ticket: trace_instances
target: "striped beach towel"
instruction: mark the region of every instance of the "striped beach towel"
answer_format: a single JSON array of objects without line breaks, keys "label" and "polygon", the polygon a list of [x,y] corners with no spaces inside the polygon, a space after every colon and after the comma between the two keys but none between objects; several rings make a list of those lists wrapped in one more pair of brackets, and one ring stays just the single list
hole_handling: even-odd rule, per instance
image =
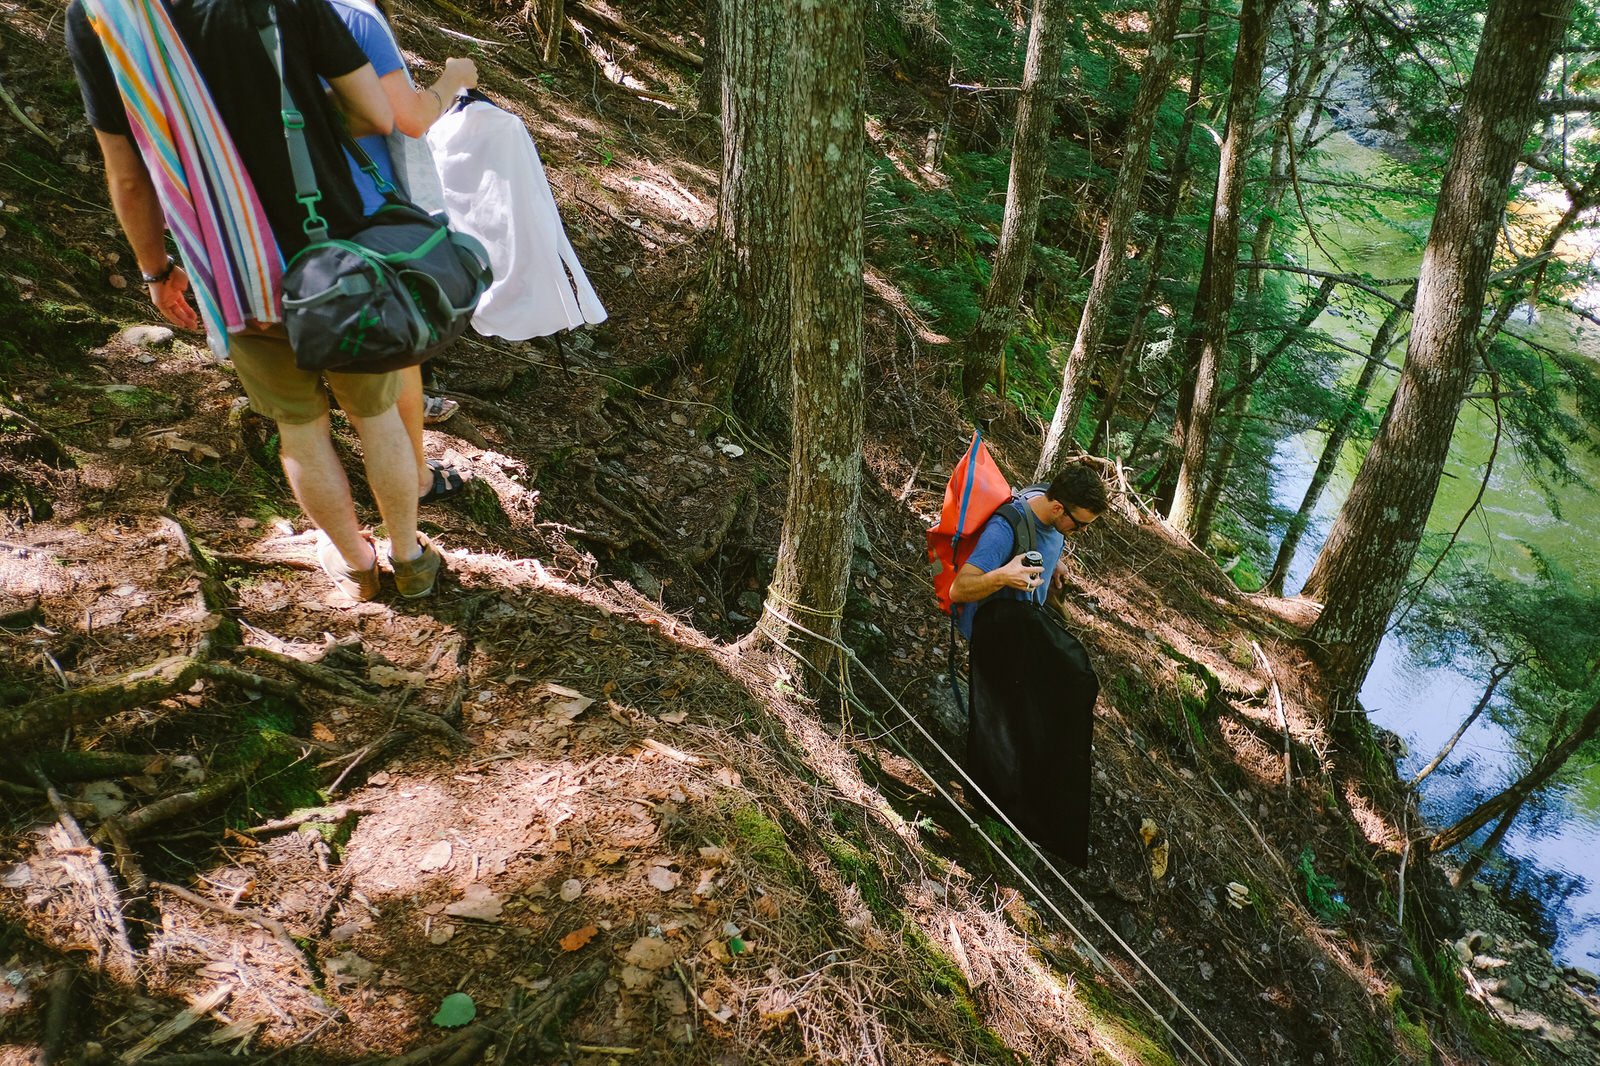
[{"label": "striped beach towel", "polygon": [[259,200],[207,88],[161,0],[84,0],[84,8],[107,56],[125,106],[134,138],[153,180],[167,224],[176,241],[198,303],[212,351],[225,358],[228,334],[280,320],[282,257]]}]

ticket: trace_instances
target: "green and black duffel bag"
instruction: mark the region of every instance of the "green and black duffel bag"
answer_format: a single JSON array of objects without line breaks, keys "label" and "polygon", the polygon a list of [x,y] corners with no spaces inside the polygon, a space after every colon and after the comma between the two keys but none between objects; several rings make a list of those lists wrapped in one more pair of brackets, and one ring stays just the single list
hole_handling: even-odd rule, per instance
[{"label": "green and black duffel bag", "polygon": [[429,216],[417,206],[395,199],[370,218],[371,225],[347,239],[328,239],[306,246],[290,263],[283,277],[283,317],[299,368],[350,373],[377,373],[417,365],[441,351],[463,333],[491,277],[487,252],[475,238],[450,230],[440,218]]}]

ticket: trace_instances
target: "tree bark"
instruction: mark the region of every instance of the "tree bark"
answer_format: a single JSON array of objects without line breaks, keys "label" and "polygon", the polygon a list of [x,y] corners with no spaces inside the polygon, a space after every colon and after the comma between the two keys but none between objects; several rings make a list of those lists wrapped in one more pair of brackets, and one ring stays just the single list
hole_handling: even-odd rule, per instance
[{"label": "tree bark", "polygon": [[1482,803],[1454,825],[1435,835],[1429,843],[1430,851],[1438,853],[1462,843],[1491,821],[1520,806],[1551,779],[1581,746],[1600,731],[1600,700],[1586,712],[1574,730],[1558,741],[1553,738],[1549,747],[1526,773],[1509,787]]},{"label": "tree bark", "polygon": [[[1204,549],[1208,548],[1211,529],[1218,504],[1243,434],[1244,423],[1251,396],[1251,386],[1243,385],[1233,391],[1230,405],[1231,421],[1227,424],[1221,444],[1207,480],[1206,487],[1196,511],[1193,535],[1194,541]],[[1247,380],[1251,376],[1252,364],[1248,348],[1242,346],[1238,357],[1240,382]]]},{"label": "tree bark", "polygon": [[[1330,433],[1296,514],[1290,521],[1264,588],[1271,595],[1282,596],[1288,572],[1299,544],[1362,412],[1378,372],[1383,364],[1383,355],[1389,349],[1405,309],[1396,308],[1391,310],[1375,335],[1369,349],[1369,356],[1337,422]],[[1408,305],[1414,300],[1416,290],[1414,286],[1404,301]]]},{"label": "tree bark", "polygon": [[[865,186],[863,139],[864,11],[861,0],[790,0],[789,15],[795,36],[790,103],[793,115],[792,292],[793,440],[784,523],[761,632],[778,645],[792,647],[819,669],[825,669],[837,651],[826,640],[838,640],[849,575],[861,475],[860,449],[863,424],[863,225]],[[799,634],[789,622],[817,632],[822,640]]]},{"label": "tree bark", "polygon": [[1167,518],[1182,533],[1192,532],[1203,486],[1211,427],[1219,403],[1221,366],[1226,353],[1238,258],[1239,213],[1266,50],[1276,0],[1243,0],[1240,15],[1240,32],[1229,99],[1227,131],[1221,151],[1216,193],[1209,234],[1211,268],[1206,277],[1205,308],[1192,402],[1187,420],[1180,419],[1176,435],[1181,440],[1183,459]]},{"label": "tree bark", "polygon": [[1143,189],[1157,113],[1170,85],[1174,54],[1173,41],[1182,9],[1181,0],[1158,0],[1151,16],[1149,49],[1141,72],[1140,87],[1128,119],[1128,129],[1117,181],[1109,204],[1107,220],[1091,286],[1083,308],[1074,342],[1065,363],[1061,391],[1034,475],[1036,481],[1048,481],[1060,461],[1063,448],[1073,438],[1083,407],[1091,363],[1096,360],[1110,316],[1112,299],[1121,280],[1128,234]]},{"label": "tree bark", "polygon": [[547,22],[548,30],[543,57],[544,64],[548,67],[558,67],[560,62],[560,45],[565,35],[567,24],[564,0],[547,0]]},{"label": "tree bark", "polygon": [[702,113],[720,117],[722,96],[721,71],[721,42],[720,19],[721,0],[705,0],[703,25],[704,55],[698,90],[698,108]]},{"label": "tree bark", "polygon": [[790,194],[788,167],[790,32],[782,0],[717,0],[720,30],[723,155],[718,211],[703,308],[690,343],[691,357],[701,363],[707,392],[715,406],[730,405],[735,413],[757,425],[780,428],[785,421],[789,390],[790,259],[788,250]]},{"label": "tree bark", "polygon": [[1306,594],[1323,601],[1324,609],[1308,635],[1319,649],[1336,704],[1349,706],[1366,675],[1419,544],[1438,486],[1456,421],[1475,363],[1477,335],[1497,233],[1509,186],[1556,45],[1569,22],[1572,0],[1494,0],[1490,6],[1424,255],[1405,367],[1382,425],[1307,582]]},{"label": "tree bark", "polygon": [[1053,121],[1067,24],[1065,0],[1034,0],[1023,78],[1018,105],[1002,231],[989,284],[982,299],[976,325],[963,346],[963,392],[970,403],[995,378],[1001,367],[1031,256],[1046,168],[1046,150]]}]

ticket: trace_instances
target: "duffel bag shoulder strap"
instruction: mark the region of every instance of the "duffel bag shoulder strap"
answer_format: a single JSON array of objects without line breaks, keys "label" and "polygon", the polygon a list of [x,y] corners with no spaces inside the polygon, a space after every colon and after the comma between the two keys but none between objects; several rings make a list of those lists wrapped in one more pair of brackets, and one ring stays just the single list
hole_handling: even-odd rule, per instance
[{"label": "duffel bag shoulder strap", "polygon": [[[301,228],[312,242],[325,242],[329,238],[326,220],[318,213],[316,205],[322,200],[304,133],[305,118],[291,95],[285,80],[281,33],[276,10],[270,0],[258,0],[254,5],[254,16],[259,36],[277,75],[280,89],[281,112],[297,200],[305,207],[308,216]],[[359,167],[371,177],[379,193],[389,200],[400,202],[394,186],[384,178],[365,150],[341,121],[335,125],[343,146],[355,159]]]},{"label": "duffel bag shoulder strap", "polygon": [[303,133],[304,117],[290,93],[285,80],[281,36],[275,7],[269,0],[253,3],[253,15],[260,38],[277,75],[280,91],[281,113],[295,188],[295,197],[305,209],[308,217],[302,224],[303,233],[314,243],[328,240],[327,222],[316,210],[321,199],[310,154]]}]

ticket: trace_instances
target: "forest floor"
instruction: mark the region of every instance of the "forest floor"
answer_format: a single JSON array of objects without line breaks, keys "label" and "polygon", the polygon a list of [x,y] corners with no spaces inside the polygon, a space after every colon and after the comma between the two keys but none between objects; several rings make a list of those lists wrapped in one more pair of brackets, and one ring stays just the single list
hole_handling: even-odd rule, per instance
[{"label": "forest floor", "polygon": [[[716,419],[682,358],[716,195],[717,139],[682,68],[589,18],[563,72],[512,77],[529,52],[490,47],[484,80],[534,131],[570,233],[612,318],[555,348],[469,339],[438,363],[439,388],[463,409],[428,434],[428,450],[474,472],[472,491],[423,515],[450,568],[431,599],[355,604],[329,589],[275,459],[275,437],[197,338],[150,327],[60,45],[59,4],[5,2],[0,81],[59,146],[0,119],[0,302],[10,332],[0,347],[0,739],[0,1062],[29,1063],[41,1046],[72,1062],[518,1061],[739,1063],[1174,1062],[1257,1064],[1571,1062],[1600,1060],[1600,1003],[1589,975],[1563,970],[1477,891],[1456,899],[1433,863],[1397,876],[1410,808],[1385,750],[1359,717],[1330,714],[1298,638],[1315,607],[1240,593],[1220,569],[1127,497],[1073,544],[1068,616],[1099,671],[1091,862],[1063,878],[966,799],[955,763],[966,725],[944,688],[948,629],[933,605],[921,541],[966,434],[946,389],[951,357],[883,277],[869,277],[867,476],[847,623],[854,704],[823,688],[807,700],[770,656],[740,650],[771,570],[788,466],[782,447]],[[1026,471],[1039,445],[1034,420],[1005,409],[990,428],[1001,464]],[[401,4],[401,40],[435,63],[460,42],[437,33],[435,8]],[[515,26],[454,21],[455,30],[498,41]],[[335,415],[345,464],[359,475],[359,444]]]}]

